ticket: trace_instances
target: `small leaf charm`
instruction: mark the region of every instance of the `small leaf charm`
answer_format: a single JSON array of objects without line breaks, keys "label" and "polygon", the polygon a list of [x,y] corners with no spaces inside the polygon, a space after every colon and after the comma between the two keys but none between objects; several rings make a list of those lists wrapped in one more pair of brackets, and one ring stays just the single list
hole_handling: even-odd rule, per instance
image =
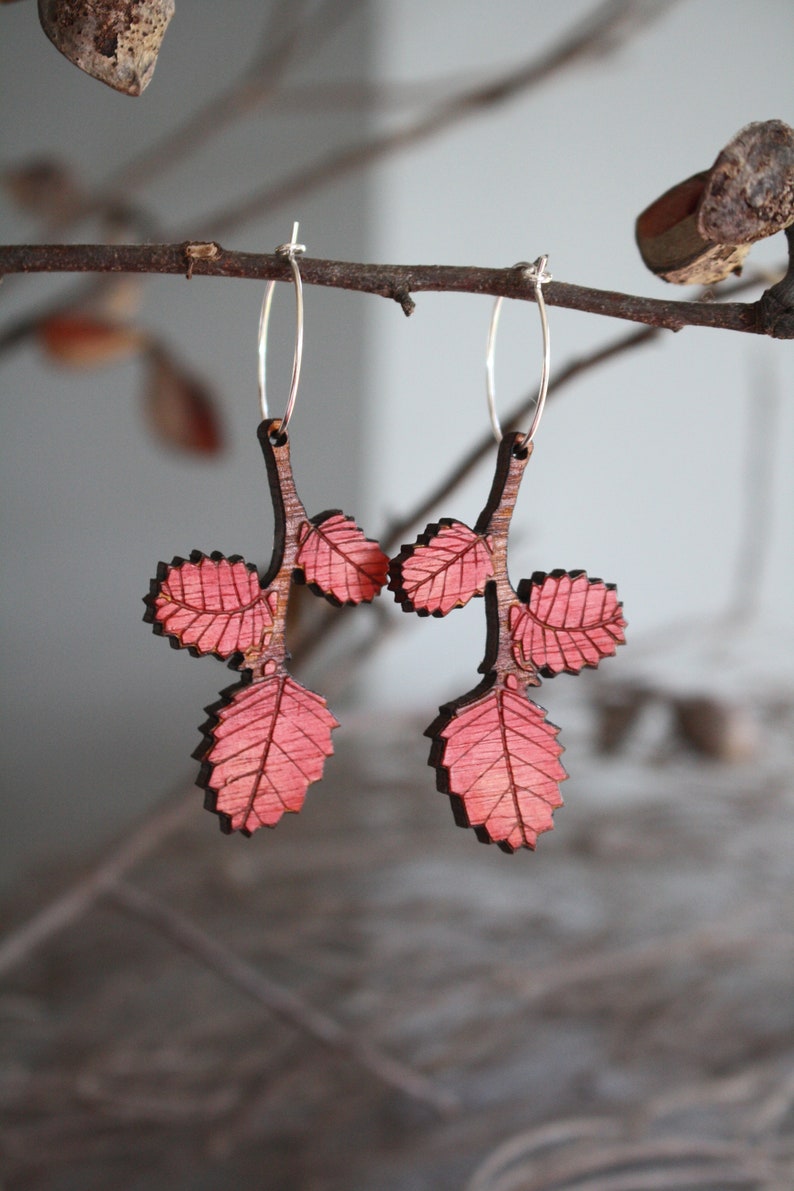
[{"label": "small leaf charm", "polygon": [[420,615],[444,616],[454,608],[464,606],[473,597],[484,593],[486,583],[493,576],[493,564],[489,540],[458,521],[446,519],[427,528],[414,545],[404,547],[399,556],[392,562],[389,588],[405,611],[415,611]]},{"label": "small leaf charm", "polygon": [[249,835],[262,826],[274,827],[284,813],[301,811],[308,785],[321,778],[325,759],[332,754],[331,731],[338,725],[321,696],[308,690],[284,673],[232,688],[214,714],[206,733],[205,745],[197,756],[204,762],[198,783],[207,789],[206,806],[221,817],[221,828],[227,833],[237,830]]},{"label": "small leaf charm", "polygon": [[558,759],[563,750],[556,740],[559,729],[545,719],[546,711],[527,698],[514,676],[508,676],[503,685],[499,684],[472,702],[455,706],[440,716],[426,733],[435,739],[430,762],[438,767],[440,789],[457,799],[462,825],[474,827],[482,842],[495,842],[509,853],[523,847],[534,850],[538,835],[553,828],[552,811],[563,804],[558,785],[568,777]]},{"label": "small leaf charm", "polygon": [[189,562],[176,557],[170,566],[161,564],[149,598],[149,619],[156,631],[168,635],[176,646],[190,649],[198,655],[213,654],[223,659],[254,649],[264,652],[274,623],[271,601],[261,587],[257,570],[238,558],[226,558],[216,553],[209,558],[195,551]]},{"label": "small leaf charm", "polygon": [[457,824],[474,829],[481,842],[494,842],[506,852],[535,847],[539,835],[553,828],[552,812],[563,803],[558,787],[567,776],[559,760],[558,729],[546,720],[546,711],[527,697],[527,687],[540,684],[539,673],[549,677],[564,670],[574,673],[615,653],[616,646],[624,641],[625,620],[613,585],[589,579],[582,571],[539,573],[513,590],[507,571],[508,532],[523,472],[533,450],[521,435],[509,434],[501,439],[491,491],[474,530],[453,519],[430,525],[413,546],[405,546],[391,564],[390,588],[405,611],[442,616],[477,595],[485,595],[487,638],[482,682],[476,689],[445,705],[426,733],[433,741],[428,762],[436,769],[438,790],[449,795]]},{"label": "small leaf charm", "polygon": [[555,571],[550,574],[536,573],[529,582],[522,580],[517,593],[523,604],[511,606],[509,621],[516,659],[523,668],[533,667],[547,677],[563,672],[578,673],[585,667],[596,667],[602,658],[614,655],[617,645],[625,642],[624,628],[626,624],[614,585],[588,578],[584,572]]},{"label": "small leaf charm", "polygon": [[377,595],[386,581],[389,560],[376,541],[368,539],[352,519],[335,510],[313,519],[302,527],[299,536],[300,544],[295,563],[302,572],[307,584],[334,603],[339,605],[369,602]]}]

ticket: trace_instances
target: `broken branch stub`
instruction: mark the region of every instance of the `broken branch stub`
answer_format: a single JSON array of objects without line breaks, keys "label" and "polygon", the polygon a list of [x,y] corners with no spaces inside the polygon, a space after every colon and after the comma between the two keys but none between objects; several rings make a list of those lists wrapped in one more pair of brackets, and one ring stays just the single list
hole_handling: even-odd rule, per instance
[{"label": "broken branch stub", "polygon": [[641,213],[636,222],[636,241],[646,266],[663,279],[678,284],[711,285],[740,270],[752,244],[794,224],[794,130],[779,120],[752,123],[742,129],[720,153],[709,170],[700,172],[669,189]]},{"label": "broken branch stub", "polygon": [[38,0],[39,17],[42,28],[55,47],[68,59],[86,73],[125,94],[139,96],[151,80],[164,34],[174,12],[175,0]]}]

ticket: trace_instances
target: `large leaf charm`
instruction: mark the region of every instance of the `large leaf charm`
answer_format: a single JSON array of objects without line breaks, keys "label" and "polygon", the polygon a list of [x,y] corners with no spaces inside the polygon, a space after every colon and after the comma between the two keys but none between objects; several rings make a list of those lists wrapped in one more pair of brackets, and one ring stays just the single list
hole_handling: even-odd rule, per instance
[{"label": "large leaf charm", "polygon": [[535,847],[538,835],[553,828],[552,812],[563,803],[558,786],[567,776],[558,758],[563,750],[556,740],[558,729],[546,720],[546,711],[530,700],[513,675],[472,702],[455,707],[440,716],[428,732],[436,742],[431,760],[437,766],[439,788],[458,799],[464,825],[475,827],[483,842],[495,842],[506,851]]},{"label": "large leaf charm", "polygon": [[421,615],[444,616],[454,608],[464,606],[473,597],[484,593],[486,583],[493,576],[493,562],[489,540],[458,521],[447,519],[428,527],[415,544],[405,547],[391,565],[391,579],[389,587],[405,611],[414,611]]},{"label": "large leaf charm", "polygon": [[263,826],[274,827],[284,813],[300,811],[309,785],[321,777],[325,760],[333,751],[330,732],[338,725],[321,696],[308,690],[286,674],[277,674],[252,683],[232,688],[215,711],[206,732],[205,746],[199,754],[204,763],[199,781],[208,791],[207,808],[220,815],[222,830],[249,834]]},{"label": "large leaf charm", "polygon": [[550,574],[536,573],[529,582],[522,580],[517,593],[523,604],[511,606],[509,623],[516,659],[524,667],[531,666],[549,677],[561,672],[578,673],[585,667],[596,667],[602,658],[615,655],[617,645],[625,642],[625,621],[615,587],[598,579],[590,579],[581,571],[568,573],[558,570]]}]

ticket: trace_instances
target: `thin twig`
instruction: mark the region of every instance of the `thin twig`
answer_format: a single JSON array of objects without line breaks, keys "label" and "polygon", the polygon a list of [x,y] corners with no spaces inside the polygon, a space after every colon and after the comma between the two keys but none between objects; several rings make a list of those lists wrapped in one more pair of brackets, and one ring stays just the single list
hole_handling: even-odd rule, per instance
[{"label": "thin twig", "polygon": [[[145,859],[178,830],[182,829],[196,808],[196,792],[192,790],[190,796],[184,794],[175,804],[173,793],[165,799],[159,810],[155,808],[148,812],[146,819],[124,839],[101,863],[62,894],[47,904],[32,918],[0,942],[0,977],[4,976],[31,956],[42,944],[81,918],[96,902],[108,886]],[[184,780],[177,789],[181,795],[185,788]]]},{"label": "thin twig", "polygon": [[228,983],[246,993],[271,1011],[328,1046],[344,1051],[384,1082],[407,1095],[428,1105],[441,1115],[449,1115],[459,1107],[457,1098],[422,1075],[356,1035],[325,1013],[313,1007],[289,989],[271,980],[178,911],[125,882],[115,881],[105,885],[103,892],[117,906],[146,923],[218,974]]},{"label": "thin twig", "polygon": [[[412,527],[425,520],[452,493],[461,485],[489,453],[493,453],[495,447],[493,435],[489,432],[480,437],[450,471],[407,513],[387,525],[382,536],[383,549],[389,554],[402,544]],[[548,398],[552,398],[567,384],[592,368],[632,349],[649,343],[660,336],[656,328],[645,328],[622,336],[594,352],[571,361],[561,369],[549,385]],[[504,421],[507,427],[517,425],[530,412],[535,400],[535,394],[520,401]]]},{"label": "thin twig", "polygon": [[72,205],[54,225],[61,230],[80,219],[114,207],[122,197],[125,203],[131,193],[140,189],[209,143],[236,120],[263,105],[277,94],[283,77],[296,61],[310,53],[315,53],[355,10],[359,0],[326,0],[307,14],[308,0],[280,0],[273,7],[261,38],[260,46],[250,66],[221,93],[213,96],[181,124],[148,147],[109,177],[99,192]]},{"label": "thin twig", "polygon": [[407,125],[375,136],[347,149],[335,150],[280,182],[260,188],[244,198],[195,222],[207,238],[227,235],[252,219],[271,212],[299,195],[303,198],[317,188],[390,155],[421,143],[480,112],[510,100],[536,86],[582,60],[605,55],[608,50],[613,50],[635,30],[663,14],[675,0],[652,4],[642,0],[606,0],[596,6],[590,16],[580,21],[554,46],[545,49],[530,61],[508,71],[498,77],[445,100]]},{"label": "thin twig", "polygon": [[579,957],[565,958],[529,973],[516,969],[502,976],[525,1004],[582,984],[592,985],[601,980],[612,981],[662,969],[669,970],[695,956],[700,959],[744,954],[759,946],[761,940],[781,951],[794,949],[794,935],[776,930],[763,934],[755,918],[748,915],[741,922],[735,918],[625,947],[599,951]]},{"label": "thin twig", "polygon": [[[68,272],[184,274],[230,278],[291,280],[288,266],[281,256],[235,252],[217,246],[213,257],[192,258],[192,242],[176,244],[144,245],[14,245],[0,246],[0,274],[41,272],[54,273]],[[381,265],[303,258],[300,265],[303,283],[378,295],[398,301],[408,314],[413,309],[412,292],[448,292],[481,294],[534,301],[534,288],[520,267],[498,269],[473,266]],[[673,301],[649,298],[553,281],[544,286],[546,304],[673,330],[694,326],[794,338],[794,328],[782,320],[769,327],[762,317],[763,298],[756,303]]]}]

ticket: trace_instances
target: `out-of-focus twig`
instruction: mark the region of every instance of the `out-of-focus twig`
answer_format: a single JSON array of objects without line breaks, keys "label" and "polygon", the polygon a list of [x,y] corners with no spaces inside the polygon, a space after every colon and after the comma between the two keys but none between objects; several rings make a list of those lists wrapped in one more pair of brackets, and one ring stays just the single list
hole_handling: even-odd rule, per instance
[{"label": "out-of-focus twig", "polygon": [[[494,436],[490,432],[481,436],[456,464],[420,502],[399,518],[386,525],[382,539],[384,549],[388,554],[401,545],[413,527],[427,518],[443,501],[463,483],[494,447]],[[650,326],[638,331],[633,331],[586,355],[573,360],[563,366],[549,385],[548,398],[552,398],[571,381],[593,368],[615,357],[647,344],[658,338],[659,330]],[[513,409],[505,420],[506,427],[516,425],[530,412],[535,400],[535,395],[524,399]]]},{"label": "out-of-focus twig", "polygon": [[96,902],[110,884],[117,881],[159,847],[174,833],[184,827],[196,807],[196,792],[192,786],[190,795],[183,794],[188,782],[179,784],[177,802],[174,793],[165,799],[160,809],[154,808],[95,868],[46,905],[28,921],[0,941],[0,977],[5,976],[31,956],[41,946],[62,930],[79,920]]},{"label": "out-of-focus twig", "polygon": [[310,53],[315,53],[355,10],[359,0],[323,0],[314,8],[305,0],[276,0],[262,35],[259,49],[248,67],[221,93],[211,97],[178,126],[134,157],[109,177],[98,192],[82,198],[64,210],[60,219],[49,227],[61,230],[82,218],[115,208],[122,199],[126,203],[131,192],[139,190],[205,146],[237,120],[277,95],[283,78],[296,61]]},{"label": "out-of-focus twig", "polygon": [[288,988],[275,982],[178,911],[125,882],[117,881],[105,886],[104,893],[116,906],[144,922],[214,971],[229,984],[248,994],[265,1007],[325,1044],[344,1052],[389,1085],[429,1106],[442,1115],[448,1115],[458,1108],[458,1100],[453,1094],[439,1087],[426,1077],[357,1036],[323,1011],[316,1009]]},{"label": "out-of-focus twig", "polygon": [[596,6],[590,16],[580,21],[552,47],[498,77],[445,99],[405,126],[376,135],[347,149],[335,150],[275,185],[269,183],[240,200],[197,220],[196,225],[206,237],[224,236],[256,217],[261,217],[299,196],[303,198],[316,189],[399,151],[415,146],[476,114],[508,101],[581,61],[603,56],[614,50],[639,29],[664,14],[677,0],[650,3],[646,0],[605,0]]}]

